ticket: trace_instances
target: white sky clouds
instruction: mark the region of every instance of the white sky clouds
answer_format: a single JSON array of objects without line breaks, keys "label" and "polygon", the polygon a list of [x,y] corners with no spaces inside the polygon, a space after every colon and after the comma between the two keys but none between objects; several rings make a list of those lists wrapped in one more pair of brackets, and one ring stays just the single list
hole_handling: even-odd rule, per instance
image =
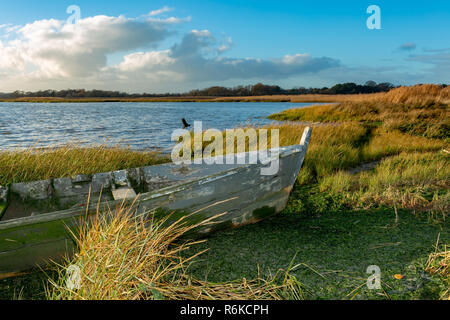
[{"label": "white sky clouds", "polygon": [[[190,83],[194,86],[196,82],[209,81],[238,80],[265,77],[271,79],[275,79],[319,71],[340,64],[335,60],[328,58],[314,58],[307,54],[287,55],[278,59],[264,60],[253,58],[225,58],[220,55],[231,48],[233,43],[231,38],[225,38],[222,44],[218,42],[209,30],[194,30],[184,35],[181,41],[172,45],[169,49],[160,49],[159,46],[173,34],[175,26],[189,21],[189,18],[166,17],[164,14],[174,10],[167,6],[149,13],[144,19],[135,19],[122,16],[114,17],[102,15],[81,19],[75,24],[68,24],[64,21],[52,19],[35,21],[24,26],[0,25],[0,32],[4,34],[0,39],[0,91],[20,89],[25,90],[34,90],[47,88],[90,87],[117,89],[132,91],[154,91],[163,90],[170,91],[177,86],[177,82]],[[108,64],[108,56],[123,53],[122,62],[115,64]],[[14,36],[6,40],[5,35],[12,32]]]},{"label": "white sky clouds", "polygon": [[170,8],[166,6],[163,7],[163,8],[156,10],[150,12],[149,15],[150,16],[155,16],[160,15],[164,13],[169,12],[175,10],[172,8]]}]

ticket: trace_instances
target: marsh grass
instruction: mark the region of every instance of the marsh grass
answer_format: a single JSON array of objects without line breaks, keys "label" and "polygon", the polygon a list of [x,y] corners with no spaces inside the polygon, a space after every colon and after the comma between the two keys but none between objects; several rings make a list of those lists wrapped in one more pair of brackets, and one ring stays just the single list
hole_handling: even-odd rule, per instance
[{"label": "marsh grass", "polygon": [[[302,298],[301,285],[296,278],[288,272],[279,272],[268,279],[263,279],[234,281],[225,283],[212,283],[192,278],[185,271],[194,259],[205,252],[201,251],[188,257],[181,255],[187,250],[205,241],[188,240],[182,236],[200,225],[188,225],[183,218],[170,225],[164,224],[171,215],[156,222],[151,213],[136,217],[132,209],[125,207],[118,207],[115,211],[111,211],[106,214],[99,214],[92,224],[82,227],[78,233],[74,235],[79,251],[72,260],[57,268],[59,275],[56,280],[50,280],[47,290],[47,298],[51,300],[211,300],[219,299],[234,300],[257,300],[291,298]],[[67,285],[67,269],[74,265],[80,269],[79,287],[70,289]],[[200,223],[202,225],[213,223],[214,217]]]},{"label": "marsh grass", "polygon": [[[388,156],[398,155],[403,152],[421,152],[438,151],[445,147],[446,143],[442,140],[408,135],[396,130],[369,126],[356,122],[342,122],[344,123],[315,126],[312,133],[311,140],[302,170],[300,172],[298,180],[301,184],[314,183],[339,171],[348,169],[357,166],[361,163],[380,160]],[[271,125],[270,129],[278,129],[280,133],[280,146],[297,145],[306,126],[299,124],[289,123],[285,124]]]},{"label": "marsh grass", "polygon": [[3,102],[17,102],[40,103],[83,103],[120,102],[133,102],[137,103],[142,102],[285,102],[298,103],[321,102],[338,102],[360,100],[363,96],[366,100],[369,97],[376,96],[377,94],[343,95],[305,94],[307,95],[281,95],[259,96],[227,97],[220,97],[196,96],[192,97],[188,96],[180,97],[154,97],[132,98],[69,98],[47,97],[25,97],[13,99],[0,99]]},{"label": "marsh grass", "polygon": [[429,84],[424,84],[407,87],[401,87],[390,91],[372,99],[379,100],[388,104],[400,104],[417,108],[422,108],[432,106],[441,106],[450,104],[450,87],[448,86]]},{"label": "marsh grass", "polygon": [[371,132],[371,137],[361,149],[362,159],[360,160],[367,162],[381,159],[388,156],[398,155],[403,152],[421,152],[440,151],[445,148],[448,144],[444,139],[429,138],[407,134],[395,129],[388,129],[384,127],[378,127]]},{"label": "marsh grass", "polygon": [[387,93],[361,97],[352,101],[345,101],[338,104],[287,110],[281,113],[270,116],[270,119],[277,120],[328,122],[355,121],[382,125],[388,129],[395,129],[404,133],[432,138],[450,138],[450,114],[449,110],[450,98],[450,87],[435,85],[417,85],[410,87],[403,87],[392,90]]},{"label": "marsh grass", "polygon": [[319,185],[321,190],[341,195],[349,205],[355,208],[368,208],[376,206],[396,206],[417,211],[425,211],[437,213],[444,221],[450,211],[450,187],[448,179],[450,175],[450,162],[447,155],[441,152],[411,153],[405,153],[385,159],[372,171],[363,172],[355,175],[342,171],[326,177],[321,180]]},{"label": "marsh grass", "polygon": [[[365,143],[370,132],[369,129],[357,123],[351,122],[348,122],[337,125],[332,125],[318,126],[313,129],[311,140],[306,158],[305,163],[300,173],[299,180],[303,183],[309,183],[320,177],[333,173],[337,170],[354,166],[361,162],[361,148]],[[294,123],[284,123],[265,126],[261,128],[251,127],[246,127],[240,128],[245,133],[249,129],[255,129],[258,134],[260,129],[266,129],[268,138],[267,145],[263,145],[260,149],[259,140],[259,133],[256,139],[256,145],[250,146],[248,137],[246,137],[245,144],[245,151],[260,150],[270,149],[272,146],[271,136],[272,130],[279,130],[279,146],[286,146],[295,145],[299,144],[306,127],[305,125]],[[224,132],[223,137],[223,152],[226,153],[227,142]],[[204,142],[202,146],[203,151],[212,142]],[[192,143],[190,147],[191,152],[191,156],[195,153]],[[235,144],[234,152],[238,152]],[[192,133],[191,138],[195,137]]]},{"label": "marsh grass", "polygon": [[25,150],[18,149],[12,150],[0,151],[0,185],[7,185],[11,183],[25,182],[72,176],[79,174],[91,174],[158,164],[164,163],[170,160],[155,152],[144,152],[134,151],[128,148],[122,148],[118,146],[113,147],[109,147],[105,145],[91,146],[84,146],[73,144],[62,147],[43,149],[30,148]]},{"label": "marsh grass", "polygon": [[[421,85],[417,86],[398,88],[387,93],[361,97],[350,102],[302,109],[292,109],[273,116],[272,119],[312,121],[321,121],[329,124],[315,127],[304,165],[298,179],[300,184],[319,183],[321,190],[345,196],[349,200],[347,204],[356,207],[365,207],[369,204],[376,205],[394,205],[415,210],[423,210],[440,215],[449,210],[448,178],[450,173],[448,159],[441,150],[448,148],[448,135],[450,88],[436,85]],[[356,177],[346,170],[364,163],[383,160],[374,172],[364,172]],[[294,137],[299,124],[282,125],[284,140]]]}]

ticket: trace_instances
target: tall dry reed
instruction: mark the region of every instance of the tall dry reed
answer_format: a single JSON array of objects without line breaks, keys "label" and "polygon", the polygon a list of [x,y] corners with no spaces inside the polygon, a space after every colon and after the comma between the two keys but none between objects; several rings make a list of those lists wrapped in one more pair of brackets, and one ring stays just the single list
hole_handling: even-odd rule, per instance
[{"label": "tall dry reed", "polygon": [[433,138],[450,138],[450,113],[449,109],[450,99],[450,87],[435,85],[419,85],[410,87],[400,87],[387,93],[370,96],[361,96],[360,98],[342,102],[338,104],[287,110],[269,117],[273,120],[279,120],[325,122],[332,122],[355,121],[377,125],[381,125],[386,128],[398,130],[405,133]]},{"label": "tall dry reed", "polygon": [[[170,225],[165,223],[170,216],[156,222],[150,213],[136,217],[134,211],[126,207],[121,207],[104,215],[99,214],[92,224],[83,226],[78,234],[73,234],[79,250],[73,259],[58,267],[59,277],[57,281],[51,280],[47,290],[47,297],[52,300],[180,300],[254,300],[303,298],[302,285],[288,272],[278,273],[268,279],[245,280],[223,283],[211,283],[192,278],[186,272],[187,268],[201,252],[191,256],[186,256],[187,249],[203,241],[186,240],[183,235],[199,225],[188,225],[183,218]],[[75,287],[68,287],[68,272],[74,265],[79,269],[79,281]],[[214,218],[201,222],[201,225],[213,223]]]},{"label": "tall dry reed", "polygon": [[442,294],[440,298],[446,300],[450,300],[450,252],[449,245],[445,244],[442,246],[439,245],[439,238],[438,238],[435,251],[429,255],[426,265],[425,270],[431,274],[436,274],[443,278],[446,283],[447,283],[448,287],[446,291]]}]

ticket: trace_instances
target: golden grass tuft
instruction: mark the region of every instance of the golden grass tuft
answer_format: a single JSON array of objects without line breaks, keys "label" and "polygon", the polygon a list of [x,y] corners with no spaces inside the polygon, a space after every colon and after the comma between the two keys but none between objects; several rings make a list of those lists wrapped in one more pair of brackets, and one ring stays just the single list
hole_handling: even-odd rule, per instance
[{"label": "golden grass tuft", "polygon": [[433,275],[437,274],[444,279],[448,286],[448,289],[441,295],[441,299],[450,300],[450,250],[448,245],[443,245],[439,251],[439,237],[438,239],[435,252],[431,253],[428,258],[425,269],[428,272]]},{"label": "golden grass tuft", "polygon": [[[186,269],[201,252],[186,258],[186,250],[203,241],[185,240],[183,235],[199,225],[188,225],[183,218],[170,225],[165,223],[170,216],[156,222],[150,214],[135,216],[134,211],[123,206],[112,211],[98,216],[89,227],[82,227],[79,233],[74,236],[80,252],[64,265],[58,267],[59,277],[57,281],[50,280],[47,292],[48,299],[55,300],[204,300],[257,300],[293,298],[302,298],[301,285],[289,272],[277,274],[268,280],[260,279],[248,281],[246,280],[223,283],[210,283],[192,278],[186,273]],[[80,269],[79,287],[69,289],[67,285],[67,272],[73,265]],[[201,225],[212,223],[212,219],[202,221]],[[276,283],[281,277],[281,284]]]},{"label": "golden grass tuft", "polygon": [[450,87],[446,86],[431,84],[422,84],[408,87],[402,87],[394,89],[375,99],[376,100],[380,100],[387,103],[398,104],[422,106],[439,105],[446,105],[450,104]]}]

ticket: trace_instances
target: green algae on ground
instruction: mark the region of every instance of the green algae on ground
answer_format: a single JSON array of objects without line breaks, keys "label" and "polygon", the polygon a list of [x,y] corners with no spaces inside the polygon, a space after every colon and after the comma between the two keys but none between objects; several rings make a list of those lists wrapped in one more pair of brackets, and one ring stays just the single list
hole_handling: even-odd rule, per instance
[{"label": "green algae on ground", "polygon": [[[214,282],[256,277],[259,269],[264,275],[275,272],[279,269],[286,269],[295,257],[294,263],[297,267],[292,272],[306,289],[308,299],[437,299],[445,284],[439,277],[431,276],[423,271],[428,256],[433,250],[439,234],[443,244],[450,241],[449,225],[432,223],[405,210],[400,210],[398,224],[395,223],[394,209],[384,208],[368,211],[352,211],[341,208],[341,210],[332,210],[320,215],[316,213],[304,214],[285,213],[257,224],[214,235],[205,243],[194,250],[210,250],[192,265],[190,271],[194,276],[207,279]],[[366,285],[369,274],[365,273],[370,265],[378,265],[382,273],[382,290],[369,290]],[[394,274],[402,274],[406,277],[400,281],[393,278]]]}]

